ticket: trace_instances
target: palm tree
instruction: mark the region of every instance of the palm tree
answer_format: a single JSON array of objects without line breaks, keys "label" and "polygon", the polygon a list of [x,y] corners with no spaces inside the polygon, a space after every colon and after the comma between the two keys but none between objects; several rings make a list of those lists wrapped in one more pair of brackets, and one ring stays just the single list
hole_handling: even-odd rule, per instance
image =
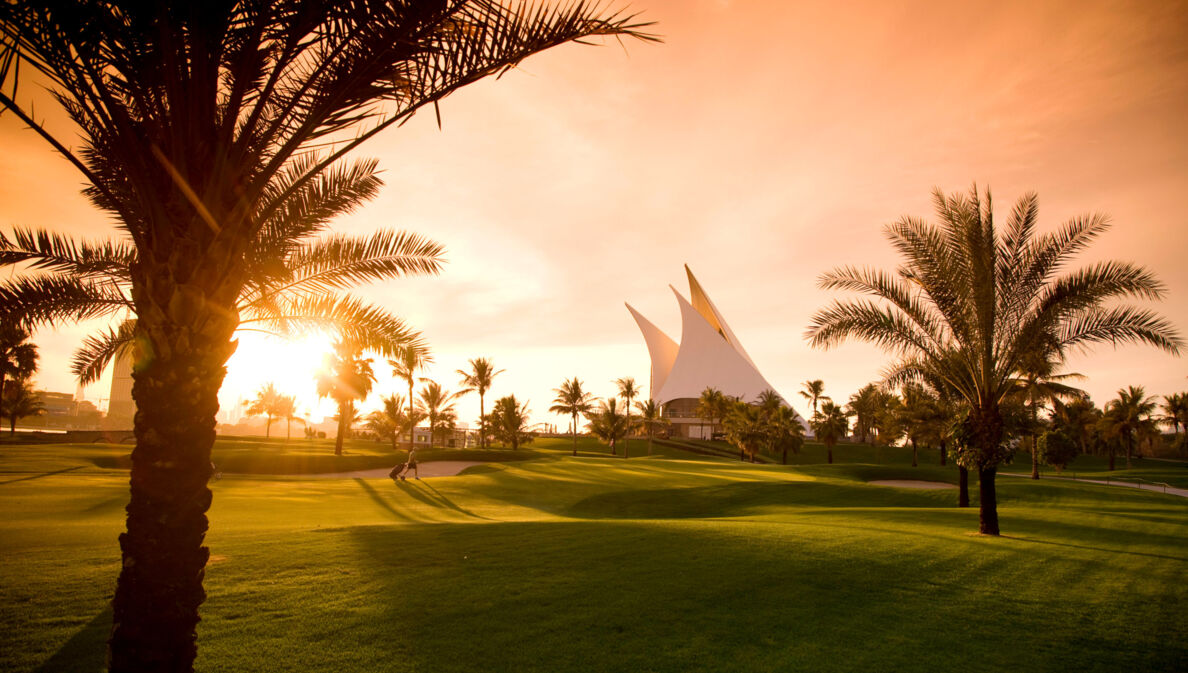
[{"label": "palm tree", "polygon": [[332,353],[328,355],[322,369],[317,373],[316,386],[319,397],[330,397],[338,404],[338,429],[335,445],[335,456],[341,456],[344,439],[349,430],[354,414],[354,400],[366,398],[370,392],[375,379],[370,359],[363,356],[362,349],[352,343],[341,341],[335,345]]},{"label": "palm tree", "polygon": [[[5,382],[9,379],[22,380],[31,377],[36,371],[39,356],[36,345],[28,341],[29,335],[28,331],[19,326],[12,320],[0,320],[0,399],[4,399]],[[0,235],[0,243],[4,237]],[[0,302],[6,306],[11,305]]]},{"label": "palm tree", "polygon": [[1164,413],[1163,422],[1173,427],[1173,443],[1178,446],[1180,444],[1179,429],[1182,424],[1188,431],[1188,392],[1164,396],[1164,403],[1160,406]]},{"label": "palm tree", "polygon": [[809,380],[802,384],[802,389],[799,393],[801,396],[810,401],[813,411],[813,415],[816,416],[818,409],[818,402],[832,399],[824,395],[824,391],[825,385],[823,380]]},{"label": "palm tree", "polygon": [[848,419],[843,409],[830,401],[824,401],[819,411],[809,423],[817,437],[824,443],[827,449],[827,460],[830,465],[833,461],[833,455],[832,450],[841,438],[845,437],[848,430]]},{"label": "palm tree", "polygon": [[[402,379],[407,383],[409,392],[408,402],[410,418],[416,414],[414,407],[414,384],[416,380],[416,372],[433,363],[433,358],[427,346],[419,344],[409,344],[398,350],[396,358],[388,360],[388,364],[392,367],[394,376]],[[409,446],[412,447],[414,443],[415,424],[409,426]]]},{"label": "palm tree", "polygon": [[582,390],[582,383],[576,376],[572,379],[563,381],[561,387],[553,390],[556,395],[554,402],[549,411],[553,413],[568,415],[572,417],[571,433],[573,438],[573,457],[577,455],[576,449],[577,419],[578,414],[586,414],[591,410],[594,399],[592,395]]},{"label": "palm tree", "polygon": [[255,400],[244,401],[247,416],[267,415],[266,430],[266,439],[268,438],[273,417],[281,415],[280,401],[283,396],[276,389],[274,384],[270,382],[258,390]]},{"label": "palm tree", "polygon": [[[710,437],[712,439],[716,420],[722,419],[727,409],[726,398],[721,391],[708,386],[700,395],[696,409],[697,416],[709,423],[711,431]],[[704,440],[704,425],[702,433]]]},{"label": "palm tree", "polygon": [[880,391],[875,383],[869,383],[851,396],[846,407],[847,415],[855,417],[854,428],[855,436],[860,436],[862,443],[867,443],[872,433],[874,422],[874,417],[878,410],[880,402]]},{"label": "palm tree", "polygon": [[939,413],[937,400],[931,394],[922,384],[915,382],[909,382],[902,387],[902,404],[896,411],[900,417],[900,421],[912,449],[912,467],[918,467],[918,442],[922,439],[927,439],[935,432],[933,424]]},{"label": "palm tree", "polygon": [[773,451],[781,451],[781,464],[787,464],[788,449],[792,450],[793,454],[797,454],[805,442],[805,430],[802,420],[794,410],[787,406],[780,405],[773,410],[767,410],[767,423],[768,441]]},{"label": "palm tree", "polygon": [[456,372],[462,376],[461,383],[464,387],[464,391],[476,391],[480,398],[480,448],[487,448],[487,434],[484,401],[485,392],[492,386],[493,378],[506,370],[495,370],[490,360],[486,358],[477,358],[469,360],[472,369],[468,372],[460,369]]},{"label": "palm tree", "polygon": [[1075,373],[1059,374],[1055,373],[1060,364],[1054,357],[1037,352],[1033,352],[1026,358],[1014,380],[1015,388],[1013,394],[1027,405],[1029,416],[1029,445],[1032,461],[1031,479],[1039,479],[1039,464],[1038,439],[1042,429],[1042,424],[1039,418],[1039,409],[1046,404],[1087,395],[1083,390],[1067,385],[1064,381],[1085,378],[1080,374]]},{"label": "palm tree", "polygon": [[1094,436],[1099,421],[1101,417],[1101,412],[1091,400],[1087,396],[1074,398],[1066,404],[1058,399],[1054,401],[1053,424],[1057,430],[1061,431],[1077,443],[1082,454],[1089,453],[1091,440]]},{"label": "palm tree", "polygon": [[617,404],[617,397],[612,397],[599,403],[599,407],[595,410],[586,413],[591,433],[608,444],[613,456],[615,452],[615,446],[618,440],[625,438],[628,432],[627,418],[625,414],[620,414]]},{"label": "palm tree", "polygon": [[[625,402],[624,409],[627,421],[627,434],[630,435],[633,428],[630,412],[633,399],[641,393],[632,377],[623,377],[616,380],[615,382],[618,387],[618,395],[623,398]],[[625,440],[624,446],[625,450],[624,454],[624,458],[629,458],[629,443]]]},{"label": "palm tree", "polygon": [[19,419],[44,413],[44,406],[40,398],[34,391],[30,382],[26,379],[17,379],[6,389],[4,398],[0,398],[0,416],[8,418],[10,423],[10,434],[15,435],[15,425]]},{"label": "palm tree", "polygon": [[[314,3],[280,0],[268,3],[226,3],[194,11],[191,3],[74,3],[61,7],[37,3],[0,3],[0,110],[12,112],[85,176],[90,198],[129,231],[139,255],[132,274],[140,337],[152,355],[133,375],[138,408],[127,534],[121,537],[123,560],[113,602],[114,624],[108,651],[110,670],[189,670],[196,655],[197,606],[203,601],[202,576],[209,552],[202,546],[211,496],[207,485],[217,398],[239,319],[234,305],[251,270],[245,256],[260,227],[276,212],[290,206],[294,194],[369,139],[468,84],[503,72],[531,55],[557,45],[601,35],[650,38],[629,14],[600,15],[601,7],[579,3],[546,10],[530,6],[469,0],[445,3]],[[37,120],[18,86],[20,72],[35,72],[77,127],[55,134]]]},{"label": "palm tree", "polygon": [[305,426],[306,422],[297,412],[296,397],[293,395],[282,395],[278,395],[275,408],[275,412],[278,419],[282,419],[286,421],[286,442],[291,438],[291,423],[295,421]]},{"label": "palm tree", "polygon": [[737,448],[754,463],[756,454],[769,438],[769,429],[766,415],[760,406],[748,404],[744,402],[735,402],[728,411],[724,414],[722,423],[724,432],[728,441]]},{"label": "palm tree", "polygon": [[463,394],[461,391],[452,393],[444,389],[435,381],[425,380],[425,384],[420,393],[420,400],[426,416],[429,422],[429,449],[433,449],[433,440],[438,430],[453,425],[456,417],[453,402]]},{"label": "palm tree", "polygon": [[656,430],[668,425],[671,422],[663,416],[663,410],[661,405],[657,404],[655,400],[649,399],[642,402],[636,402],[635,407],[640,413],[641,423],[644,428],[648,442],[648,455],[652,456],[652,443]]},{"label": "palm tree", "polygon": [[497,440],[515,450],[521,445],[532,441],[534,435],[528,430],[529,418],[529,412],[527,403],[519,404],[513,394],[496,400],[491,415],[491,429]]},{"label": "palm tree", "polygon": [[[1155,422],[1151,417],[1156,408],[1156,398],[1146,396],[1143,386],[1131,386],[1118,390],[1118,398],[1107,403],[1105,410],[1105,418],[1112,434],[1120,440],[1126,451],[1126,469],[1132,469],[1131,460],[1137,437],[1150,431],[1155,426]],[[1110,470],[1114,470],[1113,457],[1111,453]]]},{"label": "palm tree", "polygon": [[898,360],[889,380],[897,382],[930,377],[946,380],[970,407],[963,429],[964,441],[980,479],[980,532],[999,535],[995,481],[997,466],[1010,457],[1000,405],[1013,388],[1011,377],[1033,352],[1058,353],[1095,343],[1141,341],[1177,354],[1183,343],[1169,322],[1149,311],[1126,306],[1105,307],[1102,302],[1119,297],[1161,298],[1164,288],[1148,271],[1128,263],[1106,262],[1057,276],[1068,260],[1108,228],[1106,218],[1097,214],[1072,220],[1053,234],[1036,235],[1037,198],[1031,193],[1018,200],[1003,232],[995,226],[989,194],[983,199],[975,187],[969,195],[933,193],[940,224],[934,226],[915,218],[903,218],[887,227],[887,235],[903,259],[895,274],[849,267],[824,274],[819,283],[822,288],[863,292],[877,301],[836,301],[815,315],[807,336],[815,346],[831,347],[850,337],[873,342],[897,354]]}]

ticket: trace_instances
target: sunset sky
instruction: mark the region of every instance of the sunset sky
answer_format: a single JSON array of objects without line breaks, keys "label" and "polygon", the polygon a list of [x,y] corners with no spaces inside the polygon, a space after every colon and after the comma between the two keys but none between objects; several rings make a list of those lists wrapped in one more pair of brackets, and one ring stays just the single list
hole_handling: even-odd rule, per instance
[{"label": "sunset sky", "polygon": [[[501,79],[483,81],[445,100],[440,131],[431,112],[364,145],[363,154],[379,158],[386,185],[378,198],[334,227],[355,234],[389,226],[420,232],[446,245],[448,262],[442,274],[359,289],[422,330],[437,360],[429,374],[453,390],[468,358],[487,356],[503,370],[487,400],[511,393],[528,402],[534,419],[564,426],[567,419],[547,413],[555,386],[575,375],[597,396],[614,394],[613,379],[631,375],[646,388],[650,367],[644,342],[622,302],[629,302],[675,339],[680,339],[679,311],[667,284],[688,295],[682,265],[689,265],[763,373],[803,413],[800,382],[820,378],[839,402],[880,374],[888,359],[872,346],[850,343],[826,353],[808,348],[803,336],[813,313],[833,298],[815,287],[819,274],[840,265],[897,266],[881,227],[904,214],[933,218],[929,192],[989,185],[1003,221],[1015,199],[1029,189],[1039,193],[1041,226],[1049,228],[1089,211],[1107,213],[1115,225],[1081,261],[1112,258],[1146,265],[1168,286],[1166,301],[1150,304],[1185,333],[1188,323],[1188,72],[1188,2],[751,2],[720,0],[638,0],[630,8],[653,22],[664,43],[563,47],[535,57]],[[44,227],[97,239],[118,234],[113,224],[80,197],[81,177],[11,115],[0,119],[0,227]],[[1105,347],[1073,358],[1069,368],[1089,376],[1082,384],[1100,405],[1129,384],[1159,395],[1188,390],[1188,359],[1141,346]],[[232,361],[222,397],[225,409],[272,379],[300,396],[316,420],[331,407],[315,408],[309,349],[278,350],[251,338]],[[67,328],[35,334],[43,356],[38,387],[72,392],[68,357],[87,329]],[[379,385],[364,409],[376,407],[377,394],[404,389],[381,364]],[[474,422],[479,402],[472,396],[459,405],[460,420]],[[107,379],[85,392],[92,402],[107,397]]]}]

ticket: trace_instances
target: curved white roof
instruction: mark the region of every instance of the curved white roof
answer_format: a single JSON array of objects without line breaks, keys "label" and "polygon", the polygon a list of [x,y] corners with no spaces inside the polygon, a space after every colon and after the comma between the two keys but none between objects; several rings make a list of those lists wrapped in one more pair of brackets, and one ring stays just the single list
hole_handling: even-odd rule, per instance
[{"label": "curved white roof", "polygon": [[662,404],[681,398],[698,398],[708,386],[748,402],[754,402],[763,391],[774,388],[759,371],[706,293],[686,265],[692,301],[686,300],[676,289],[672,288],[681,311],[682,332],[679,346],[653,324],[628,305],[629,310],[640,327],[652,358],[651,397]]}]

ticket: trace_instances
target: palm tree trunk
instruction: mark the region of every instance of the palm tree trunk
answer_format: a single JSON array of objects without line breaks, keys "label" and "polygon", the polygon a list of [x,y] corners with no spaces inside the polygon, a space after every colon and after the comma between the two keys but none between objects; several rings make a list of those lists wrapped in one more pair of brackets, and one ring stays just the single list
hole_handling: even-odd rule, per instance
[{"label": "palm tree trunk", "polygon": [[979,469],[979,498],[980,502],[979,513],[979,533],[996,536],[1000,534],[997,510],[997,503],[995,485],[996,467]]},{"label": "palm tree trunk", "polygon": [[1132,469],[1131,458],[1133,446],[1133,438],[1128,436],[1126,439],[1126,470]]},{"label": "palm tree trunk", "polygon": [[912,458],[912,467],[918,467],[918,455],[917,440],[913,438],[911,441],[913,451]]},{"label": "palm tree trunk", "polygon": [[219,390],[225,375],[225,363],[231,353],[230,328],[219,334],[212,326],[219,318],[211,316],[206,330],[177,329],[157,311],[140,309],[142,333],[154,341],[154,357],[133,373],[133,394],[138,410],[134,425],[136,444],[133,450],[125,533],[119,537],[123,563],[112,603],[113,625],[108,645],[108,671],[191,671],[196,653],[196,629],[199,605],[206,599],[202,584],[210,550],[203,545],[212,493],[206,485],[212,474],[211,449],[214,443]]},{"label": "palm tree trunk", "polygon": [[1108,453],[1108,471],[1114,471],[1115,467],[1115,455],[1116,451],[1112,440],[1109,442]]},{"label": "palm tree trunk", "polygon": [[577,415],[575,412],[572,416],[571,432],[573,444],[573,450],[572,454],[575,458],[577,454],[576,450],[577,448],[576,439],[576,421]]},{"label": "palm tree trunk", "polygon": [[1031,479],[1035,480],[1039,480],[1039,470],[1037,438],[1034,434],[1030,436],[1031,442],[1031,452],[1032,466]]},{"label": "palm tree trunk", "polygon": [[480,445],[479,449],[485,449],[486,447],[485,410],[484,405],[484,395],[482,391],[480,391]]},{"label": "palm tree trunk", "polygon": [[647,440],[648,438],[647,451],[647,455],[650,457],[652,454],[652,449],[653,431],[649,430]]},{"label": "palm tree trunk", "polygon": [[268,413],[266,423],[266,439],[270,438],[270,428],[272,421],[272,415]]},{"label": "palm tree trunk", "polygon": [[343,445],[348,419],[347,403],[343,402],[339,402],[339,419],[335,444],[335,455],[340,457],[343,453]]},{"label": "palm tree trunk", "polygon": [[959,478],[959,495],[958,508],[968,508],[970,504],[968,485],[968,469],[962,466],[958,466]]},{"label": "palm tree trunk", "polygon": [[828,464],[832,464],[833,462],[832,445],[827,445],[827,460]]},{"label": "palm tree trunk", "polygon": [[410,372],[409,385],[409,420],[410,424],[409,435],[409,449],[411,450],[415,444],[415,422],[413,421],[414,417],[414,386],[412,377]]},{"label": "palm tree trunk", "polygon": [[787,449],[785,446],[782,451],[782,459],[781,464],[786,465],[787,463],[786,459],[787,457]]},{"label": "palm tree trunk", "polygon": [[947,441],[943,440],[940,443],[940,466],[946,466],[947,462]]}]

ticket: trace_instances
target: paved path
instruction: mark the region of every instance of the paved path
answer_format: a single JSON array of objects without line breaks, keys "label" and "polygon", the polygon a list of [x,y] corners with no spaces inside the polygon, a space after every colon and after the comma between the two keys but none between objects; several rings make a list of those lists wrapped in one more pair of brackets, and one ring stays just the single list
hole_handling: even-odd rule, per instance
[{"label": "paved path", "polygon": [[[1154,484],[1146,484],[1116,480],[1100,480],[1053,476],[1042,476],[1043,479],[1063,480],[1112,486],[1118,486],[1134,488],[1168,494],[1188,498],[1188,489],[1178,488]],[[999,472],[1000,475],[1029,478],[1030,474]]]},{"label": "paved path", "polygon": [[[454,476],[458,474],[467,467],[483,464],[479,462],[469,461],[441,461],[425,462],[418,462],[418,473],[421,478],[433,477]],[[305,475],[310,478],[344,478],[387,479],[392,467],[346,472]]]}]

